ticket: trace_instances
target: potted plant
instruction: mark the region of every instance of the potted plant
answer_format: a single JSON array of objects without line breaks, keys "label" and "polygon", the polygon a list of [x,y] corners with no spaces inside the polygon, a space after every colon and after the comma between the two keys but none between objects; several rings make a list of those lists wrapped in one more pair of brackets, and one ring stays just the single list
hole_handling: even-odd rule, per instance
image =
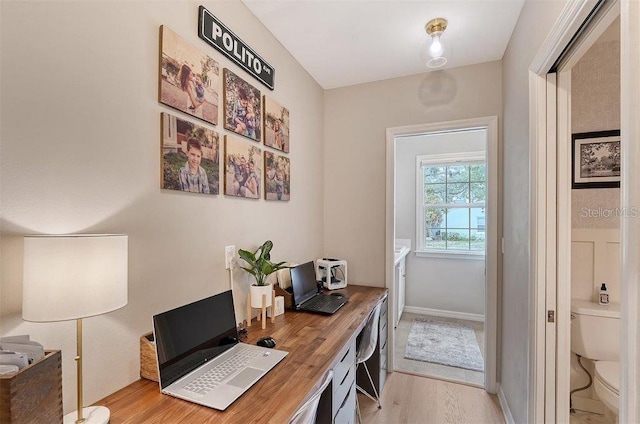
[{"label": "potted plant", "polygon": [[269,275],[281,269],[289,268],[283,264],[286,262],[273,263],[270,259],[270,253],[273,247],[272,241],[266,240],[255,252],[251,252],[241,249],[237,253],[248,265],[247,267],[241,266],[241,268],[253,275],[256,281],[251,287],[251,307],[258,308],[262,308],[262,295],[266,293],[266,307],[271,306],[271,292],[272,288],[270,284],[267,284],[266,280]]}]

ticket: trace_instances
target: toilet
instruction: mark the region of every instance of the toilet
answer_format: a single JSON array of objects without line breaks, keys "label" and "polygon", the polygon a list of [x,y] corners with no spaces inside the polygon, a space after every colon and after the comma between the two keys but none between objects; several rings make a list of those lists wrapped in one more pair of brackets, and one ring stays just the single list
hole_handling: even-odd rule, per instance
[{"label": "toilet", "polygon": [[617,416],[619,408],[619,384],[620,314],[619,304],[601,305],[594,302],[572,300],[571,309],[571,350],[576,354],[594,361],[595,367],[595,374],[593,378],[593,384],[596,395],[603,403],[607,409]]}]

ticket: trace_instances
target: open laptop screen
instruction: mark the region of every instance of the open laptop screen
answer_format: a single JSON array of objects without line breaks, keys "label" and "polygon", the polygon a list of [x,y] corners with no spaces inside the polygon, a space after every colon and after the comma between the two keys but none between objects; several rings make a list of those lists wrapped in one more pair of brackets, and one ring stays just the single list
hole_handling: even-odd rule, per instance
[{"label": "open laptop screen", "polygon": [[232,292],[227,291],[157,315],[153,316],[154,331],[161,387],[164,388],[212,358],[217,356],[238,343]]},{"label": "open laptop screen", "polygon": [[291,269],[291,280],[294,298],[294,304],[297,306],[303,303],[318,293],[318,286],[316,280],[316,276],[314,262],[312,261],[297,266]]}]

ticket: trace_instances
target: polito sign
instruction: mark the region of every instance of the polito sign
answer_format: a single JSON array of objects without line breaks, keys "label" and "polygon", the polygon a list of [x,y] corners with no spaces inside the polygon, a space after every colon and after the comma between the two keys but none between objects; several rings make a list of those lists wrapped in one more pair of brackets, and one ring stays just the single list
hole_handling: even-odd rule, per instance
[{"label": "polito sign", "polygon": [[221,22],[203,6],[199,6],[199,24],[198,35],[209,44],[224,54],[273,91],[274,85],[275,69],[263,59],[253,50],[248,46],[234,33]]}]

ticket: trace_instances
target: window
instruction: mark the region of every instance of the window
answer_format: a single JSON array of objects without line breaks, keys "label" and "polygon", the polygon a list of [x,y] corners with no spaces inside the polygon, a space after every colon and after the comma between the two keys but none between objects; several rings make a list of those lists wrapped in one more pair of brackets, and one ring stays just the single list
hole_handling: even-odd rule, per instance
[{"label": "window", "polygon": [[419,252],[438,253],[463,253],[475,255],[485,255],[485,211],[486,189],[486,165],[484,154],[480,152],[467,154],[422,156],[417,157],[417,247]]}]

